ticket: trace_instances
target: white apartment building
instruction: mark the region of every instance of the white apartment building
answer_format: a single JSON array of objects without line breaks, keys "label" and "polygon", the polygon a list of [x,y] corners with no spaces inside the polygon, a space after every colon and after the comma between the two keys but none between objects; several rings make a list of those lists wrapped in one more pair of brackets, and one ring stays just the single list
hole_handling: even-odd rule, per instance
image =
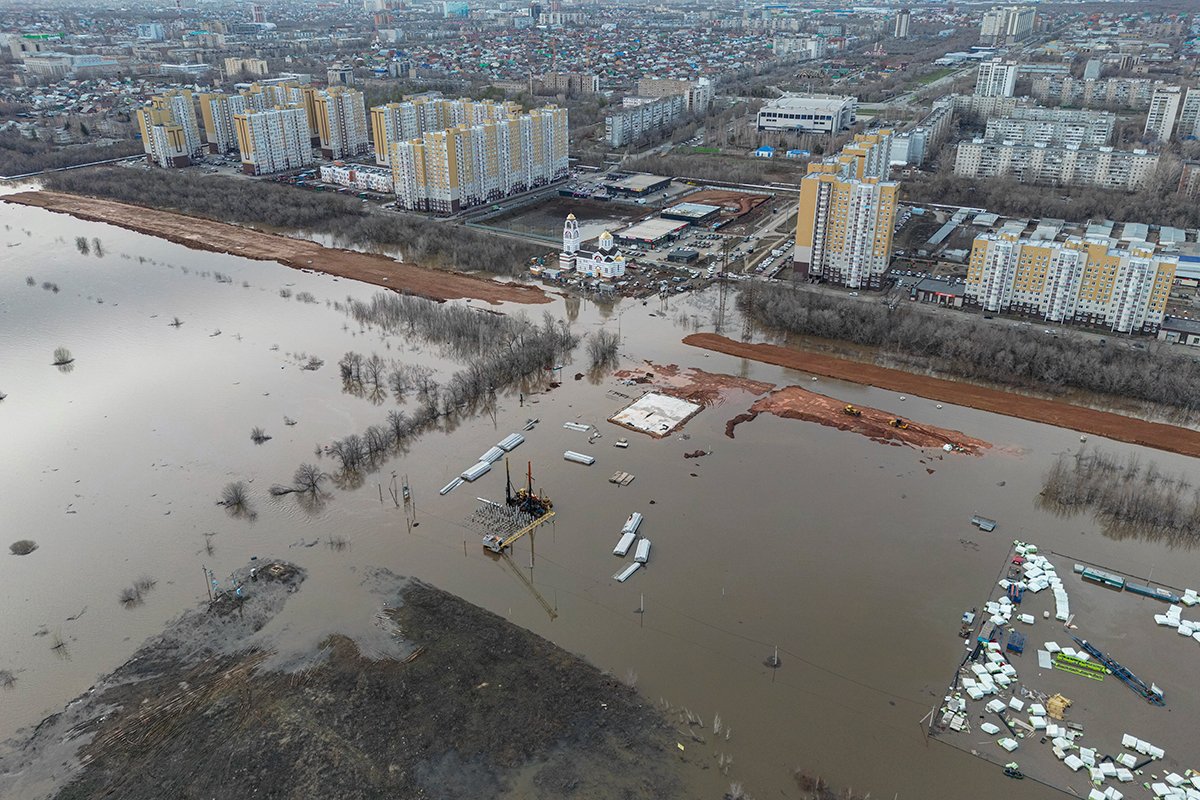
[{"label": "white apartment building", "polygon": [[757,130],[808,132],[815,133],[834,133],[848,129],[856,122],[857,100],[854,96],[839,96],[823,94],[789,94],[768,102],[757,113]]},{"label": "white apartment building", "polygon": [[1154,136],[1158,141],[1165,142],[1169,140],[1173,134],[1183,98],[1182,89],[1178,86],[1161,86],[1155,89],[1151,100],[1143,135]]},{"label": "white apartment building", "polygon": [[307,113],[302,106],[261,111],[250,109],[233,117],[240,151],[243,173],[259,175],[297,169],[313,164],[315,160],[308,125]]},{"label": "white apartment building", "polygon": [[1013,97],[1015,84],[1019,65],[1015,62],[1007,61],[999,58],[981,62],[978,69],[975,95],[987,97]]},{"label": "white apartment building", "polygon": [[1058,185],[1095,186],[1124,191],[1133,191],[1150,185],[1158,165],[1159,157],[1144,150],[1120,151],[1110,148],[1053,147],[1037,144],[1021,144],[1009,141],[995,142],[977,139],[958,144],[954,168],[955,174],[970,177],[1007,177],[1022,183]]},{"label": "white apartment building", "polygon": [[902,8],[897,14],[894,26],[894,37],[899,39],[908,38],[911,19],[911,14],[910,10],[906,8]]},{"label": "white apartment building", "polygon": [[1161,324],[1179,257],[1163,251],[1160,246],[1136,239],[1115,238],[1100,231],[1058,238],[1052,225],[1026,234],[1024,222],[1014,222],[999,231],[978,236],[973,245],[965,288],[966,301],[987,311],[1025,313],[1055,322],[1074,322],[1102,326],[1119,333],[1155,333]]},{"label": "white apartment building", "polygon": [[1106,147],[1111,140],[1115,124],[1115,115],[1108,112],[1022,107],[1014,109],[1012,116],[991,118],[987,121],[984,139],[995,142],[1009,141],[1025,144],[1039,144],[1057,147]]},{"label": "white apartment building", "polygon": [[980,33],[980,43],[989,46],[1017,43],[1027,38],[1032,34],[1036,20],[1036,12],[1032,6],[994,7],[983,14],[981,22]]},{"label": "white apartment building", "polygon": [[685,111],[684,99],[681,94],[658,98],[625,98],[624,101],[632,104],[607,115],[605,121],[605,139],[611,147],[622,147],[635,141],[645,135],[673,128]]},{"label": "white apartment building", "polygon": [[1144,78],[1077,79],[1069,76],[1058,76],[1046,75],[1034,77],[1029,94],[1036,99],[1056,101],[1065,104],[1088,106],[1105,106],[1127,108],[1148,108],[1156,88],[1161,85]]},{"label": "white apartment building", "polygon": [[714,86],[708,78],[701,78],[695,80],[643,78],[636,83],[636,95],[640,97],[649,97],[658,98],[682,95],[684,100],[684,109],[686,113],[703,112],[710,107],[714,97]]},{"label": "white apartment building", "polygon": [[1188,88],[1184,100],[1181,106],[1177,127],[1177,137],[1183,139],[1189,136],[1195,136],[1200,138],[1200,88]]},{"label": "white apartment building", "polygon": [[323,182],[370,191],[389,194],[393,193],[393,179],[391,169],[379,167],[337,163],[339,164],[325,164],[320,167],[320,177]]}]

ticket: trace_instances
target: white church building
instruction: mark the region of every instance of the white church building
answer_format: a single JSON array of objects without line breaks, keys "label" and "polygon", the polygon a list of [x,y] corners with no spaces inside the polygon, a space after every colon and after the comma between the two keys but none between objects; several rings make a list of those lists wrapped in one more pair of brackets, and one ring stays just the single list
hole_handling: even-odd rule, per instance
[{"label": "white church building", "polygon": [[619,278],[625,275],[626,265],[625,258],[616,247],[612,234],[606,230],[598,237],[596,250],[591,251],[581,250],[581,236],[577,220],[573,214],[568,214],[564,225],[562,249],[559,255],[559,267],[563,272],[575,270],[580,276],[606,279]]}]

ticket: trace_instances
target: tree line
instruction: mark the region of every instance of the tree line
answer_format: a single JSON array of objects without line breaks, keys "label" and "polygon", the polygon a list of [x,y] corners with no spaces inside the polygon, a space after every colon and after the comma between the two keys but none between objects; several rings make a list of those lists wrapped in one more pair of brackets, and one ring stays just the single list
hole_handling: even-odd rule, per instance
[{"label": "tree line", "polygon": [[790,333],[844,341],[881,350],[881,354],[919,369],[932,369],[951,376],[985,381],[1000,385],[1059,393],[1074,389],[1153,402],[1192,412],[1200,407],[1200,398],[1194,390],[1200,383],[1200,362],[1170,351],[1168,346],[1153,341],[1144,349],[1133,350],[1116,341],[1104,346],[1092,339],[1060,330],[1053,338],[1030,326],[1017,326],[958,315],[933,313],[904,304],[895,307],[798,287],[752,283],[742,288],[738,304],[753,321]]},{"label": "tree line", "polygon": [[151,207],[177,211],[229,223],[260,226],[291,231],[308,231],[330,235],[341,241],[400,249],[404,260],[426,266],[522,275],[530,258],[544,253],[542,247],[423,217],[368,208],[358,200],[333,193],[321,193],[259,180],[248,180],[181,170],[136,170],[118,167],[101,167],[47,175],[46,188]]},{"label": "tree line", "polygon": [[461,417],[492,404],[498,392],[518,386],[522,392],[549,381],[550,369],[570,356],[581,340],[565,323],[547,312],[539,325],[522,316],[504,316],[407,296],[380,292],[367,301],[349,300],[338,307],[361,324],[374,326],[382,331],[445,346],[452,356],[468,363],[442,383],[436,380],[434,371],[426,366],[348,352],[338,362],[339,371],[345,390],[381,401],[390,391],[398,405],[415,395],[416,403],[412,411],[390,410],[384,422],[330,443],[322,452],[336,460],[341,478],[347,479],[372,468],[427,429],[444,420]]},{"label": "tree line", "polygon": [[134,141],[124,141],[108,144],[81,144],[64,147],[56,146],[53,142],[28,139],[15,132],[0,134],[0,176],[13,176],[135,155],[143,151],[141,144]]},{"label": "tree line", "polygon": [[[1007,178],[975,178],[955,175],[949,172],[906,174],[900,181],[904,201],[915,203],[938,203],[983,208],[1000,215],[1032,218],[1043,217],[1080,221],[1095,218],[1129,221],[1151,221],[1156,224],[1185,228],[1200,227],[1200,204],[1175,193],[1180,175],[1164,175],[1147,189],[1130,193],[1098,187],[1053,187],[1022,184]],[[1173,172],[1173,162],[1169,159],[1162,172]]]},{"label": "tree line", "polygon": [[1045,475],[1039,504],[1058,513],[1069,514],[1091,509],[1105,524],[1107,534],[1116,536],[1131,535],[1168,539],[1174,544],[1194,544],[1200,540],[1200,494],[1183,475],[1174,476],[1164,473],[1153,463],[1143,466],[1136,455],[1130,453],[1123,462],[1111,453],[1097,449],[1082,449],[1074,454],[1060,454]]}]

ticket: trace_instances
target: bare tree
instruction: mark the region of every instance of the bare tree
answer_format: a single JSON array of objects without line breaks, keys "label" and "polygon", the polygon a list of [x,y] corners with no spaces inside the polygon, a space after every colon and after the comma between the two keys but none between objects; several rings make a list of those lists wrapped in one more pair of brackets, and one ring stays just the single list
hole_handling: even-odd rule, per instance
[{"label": "bare tree", "polygon": [[55,349],[53,356],[54,359],[52,363],[55,366],[62,366],[73,363],[74,359],[70,351],[64,347],[59,347]]}]

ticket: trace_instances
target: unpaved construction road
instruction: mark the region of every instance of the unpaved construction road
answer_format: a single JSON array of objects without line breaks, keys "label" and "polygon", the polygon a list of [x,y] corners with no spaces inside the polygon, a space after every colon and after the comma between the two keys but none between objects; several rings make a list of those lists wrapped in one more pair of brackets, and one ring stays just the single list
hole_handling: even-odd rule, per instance
[{"label": "unpaved construction road", "polygon": [[738,342],[716,334],[698,333],[683,338],[685,344],[717,352],[857,383],[1070,429],[1111,439],[1200,458],[1200,431],[1083,407],[1059,401],[1036,398],[967,383],[931,377],[774,345]]},{"label": "unpaved construction road", "polygon": [[867,407],[856,407],[857,415],[845,413],[846,405],[843,401],[796,386],[788,386],[773,392],[755,402],[746,413],[731,420],[726,427],[726,435],[733,437],[734,428],[739,424],[753,420],[758,414],[766,412],[783,418],[798,419],[861,434],[877,442],[921,448],[940,448],[948,444],[957,451],[979,456],[991,444],[954,430],[915,422],[906,418],[897,418],[881,410]]},{"label": "unpaved construction road", "polygon": [[[258,260],[277,261],[292,268],[320,272],[372,284],[436,301],[474,299],[489,302],[548,303],[551,299],[538,287],[496,281],[467,274],[418,266],[379,255],[326,247],[311,241],[258,231],[217,221],[117,202],[49,191],[31,191],[4,196],[3,201],[69,214],[81,219],[106,223],[165,239],[194,249],[231,254]],[[447,228],[446,236],[454,235],[453,228]]]}]

